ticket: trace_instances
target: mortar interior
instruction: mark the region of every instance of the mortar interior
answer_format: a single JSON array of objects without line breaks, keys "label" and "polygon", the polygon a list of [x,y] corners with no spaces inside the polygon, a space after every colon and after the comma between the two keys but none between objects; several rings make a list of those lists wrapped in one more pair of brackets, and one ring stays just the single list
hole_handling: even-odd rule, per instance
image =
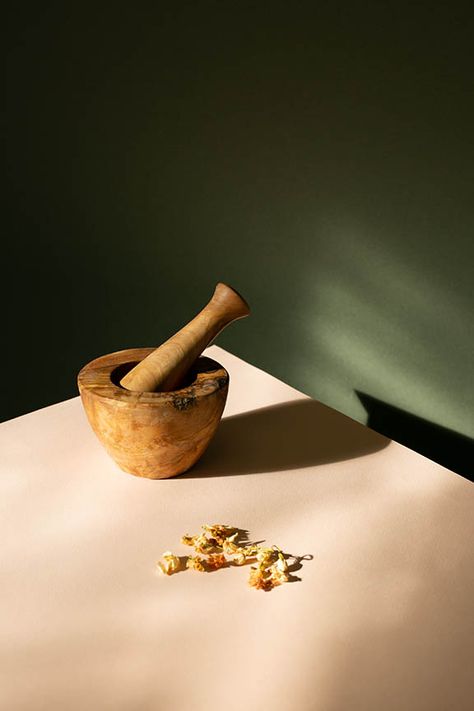
[{"label": "mortar interior", "polygon": [[[200,373],[207,373],[220,370],[221,366],[217,367],[217,363],[211,359],[204,356],[200,356],[186,374],[179,386],[179,387],[167,392],[177,392],[196,383],[197,378]],[[122,363],[114,368],[110,374],[110,379],[112,383],[123,390],[127,390],[121,384],[121,379],[141,361],[133,361]]]}]

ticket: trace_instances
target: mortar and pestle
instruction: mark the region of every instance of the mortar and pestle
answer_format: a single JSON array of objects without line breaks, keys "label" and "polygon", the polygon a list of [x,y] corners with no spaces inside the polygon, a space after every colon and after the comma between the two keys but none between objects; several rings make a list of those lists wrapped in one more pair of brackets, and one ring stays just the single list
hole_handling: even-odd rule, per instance
[{"label": "mortar and pestle", "polygon": [[201,357],[202,352],[226,326],[250,313],[247,303],[235,290],[219,282],[209,303],[190,322],[158,348],[134,348],[120,351],[97,358],[83,367],[78,376],[78,385],[83,405],[89,421],[98,438],[121,469],[137,476],[155,479],[171,477],[186,471],[202,456],[217,429],[225,406],[229,382],[229,374],[221,364],[207,357]]}]

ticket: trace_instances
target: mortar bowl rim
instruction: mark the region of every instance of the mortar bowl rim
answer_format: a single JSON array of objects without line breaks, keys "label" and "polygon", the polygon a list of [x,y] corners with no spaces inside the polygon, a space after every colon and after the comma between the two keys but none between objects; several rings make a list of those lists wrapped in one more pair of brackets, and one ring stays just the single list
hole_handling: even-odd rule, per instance
[{"label": "mortar bowl rim", "polygon": [[156,406],[170,403],[179,409],[189,401],[211,396],[218,391],[228,387],[229,379],[229,373],[219,362],[207,356],[199,356],[191,370],[191,377],[184,387],[169,392],[144,392],[130,391],[120,386],[117,371],[121,369],[120,377],[124,376],[127,371],[126,366],[130,369],[156,349],[152,348],[131,348],[113,352],[94,359],[85,365],[80,371],[77,378],[79,390],[82,396],[84,391],[98,398],[112,399],[118,403],[131,406]]}]

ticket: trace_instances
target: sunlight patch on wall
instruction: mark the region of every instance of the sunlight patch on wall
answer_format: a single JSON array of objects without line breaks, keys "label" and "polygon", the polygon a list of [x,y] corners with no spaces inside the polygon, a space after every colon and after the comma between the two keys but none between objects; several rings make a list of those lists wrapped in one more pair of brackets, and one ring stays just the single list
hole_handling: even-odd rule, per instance
[{"label": "sunlight patch on wall", "polygon": [[314,273],[305,275],[298,307],[302,315],[298,323],[302,346],[291,366],[293,376],[312,383],[312,395],[361,421],[365,421],[365,414],[353,391],[357,389],[425,418],[469,435],[469,417],[473,407],[469,401],[468,372],[470,358],[466,344],[466,327],[470,323],[468,309],[457,296],[455,289],[448,289],[429,277],[429,270],[421,273],[418,264],[405,262],[384,244],[382,252],[376,240],[333,235],[323,262]]}]

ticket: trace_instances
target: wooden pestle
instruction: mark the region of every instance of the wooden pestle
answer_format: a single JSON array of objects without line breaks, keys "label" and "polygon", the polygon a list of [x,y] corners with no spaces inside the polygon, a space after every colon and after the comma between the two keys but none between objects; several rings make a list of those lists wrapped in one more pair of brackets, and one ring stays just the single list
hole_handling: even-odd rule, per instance
[{"label": "wooden pestle", "polygon": [[123,377],[120,383],[122,387],[132,391],[152,392],[159,391],[170,391],[178,388],[184,377],[201,353],[225,327],[235,320],[245,317],[250,313],[249,305],[235,290],[223,283],[218,283],[211,299],[198,315],[179,331],[150,354]]}]

